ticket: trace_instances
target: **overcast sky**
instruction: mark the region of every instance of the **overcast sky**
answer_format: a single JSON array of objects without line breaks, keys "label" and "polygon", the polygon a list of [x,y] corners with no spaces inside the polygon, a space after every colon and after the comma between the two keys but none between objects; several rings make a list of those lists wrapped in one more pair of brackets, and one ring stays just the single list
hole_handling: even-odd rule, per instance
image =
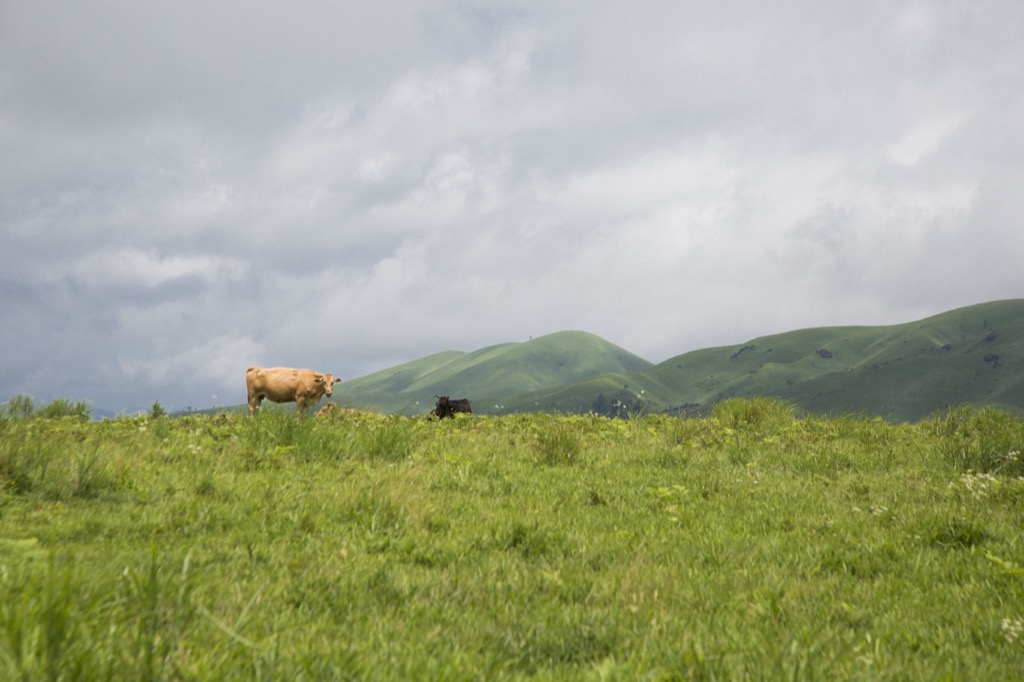
[{"label": "overcast sky", "polygon": [[69,396],[112,411],[147,409],[155,399],[172,409],[243,403],[247,365],[311,367],[350,379],[442,350],[468,350],[568,329],[588,330],[655,363],[692,350],[804,327],[906,322],[974,303],[1024,296],[1024,1],[807,2],[715,1],[660,2],[262,1],[49,0],[0,3],[0,401],[22,392],[40,401]]}]

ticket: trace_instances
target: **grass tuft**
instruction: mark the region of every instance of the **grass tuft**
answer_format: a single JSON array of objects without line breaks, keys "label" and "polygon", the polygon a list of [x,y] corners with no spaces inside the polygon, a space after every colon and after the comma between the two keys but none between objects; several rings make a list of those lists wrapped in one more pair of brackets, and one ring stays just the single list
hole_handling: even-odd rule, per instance
[{"label": "grass tuft", "polygon": [[785,401],[770,397],[755,397],[751,399],[734,398],[725,400],[715,405],[712,410],[712,416],[728,427],[735,429],[744,429],[762,432],[778,429],[791,423],[794,417],[794,408],[792,404]]},{"label": "grass tuft", "polygon": [[1017,417],[997,408],[987,407],[963,406],[949,409],[944,417],[939,417],[932,419],[939,438],[938,448],[941,456],[960,472],[972,471],[1016,477],[1024,475],[1024,459],[1021,455],[1024,450],[1024,423]]},{"label": "grass tuft", "polygon": [[554,424],[551,428],[544,430],[537,434],[534,446],[539,462],[546,465],[576,465],[582,462],[583,442],[572,422]]}]

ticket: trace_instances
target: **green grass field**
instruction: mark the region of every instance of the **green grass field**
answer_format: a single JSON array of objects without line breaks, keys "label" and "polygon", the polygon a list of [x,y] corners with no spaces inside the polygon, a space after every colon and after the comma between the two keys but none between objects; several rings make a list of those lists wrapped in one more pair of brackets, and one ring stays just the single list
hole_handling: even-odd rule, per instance
[{"label": "green grass field", "polygon": [[116,419],[103,422],[25,415],[0,417],[0,680],[591,679],[595,680],[822,679],[1021,679],[1024,669],[1024,421],[999,410],[962,408],[911,425],[842,416],[800,416],[785,402],[757,399],[723,401],[706,417],[639,416],[630,420],[535,414],[440,421],[354,414],[326,420],[270,411],[254,419],[237,415]]}]

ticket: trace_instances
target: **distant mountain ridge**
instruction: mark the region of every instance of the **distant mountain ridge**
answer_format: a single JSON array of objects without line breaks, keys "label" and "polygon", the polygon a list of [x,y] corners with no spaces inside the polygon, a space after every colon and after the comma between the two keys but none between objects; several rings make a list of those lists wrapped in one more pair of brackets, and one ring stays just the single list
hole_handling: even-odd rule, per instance
[{"label": "distant mountain ridge", "polygon": [[957,404],[997,405],[1024,414],[1024,298],[968,306],[914,322],[883,326],[854,326],[813,328],[760,337],[739,344],[686,352],[656,365],[592,334],[576,331],[560,332],[519,343],[502,344],[470,352],[446,351],[337,385],[333,402],[392,413],[425,414],[433,405],[435,394],[469,398],[478,414],[538,411],[624,415],[641,411],[699,413],[728,398],[760,395],[780,397],[809,412],[876,415],[895,421],[912,421]]},{"label": "distant mountain ridge", "polygon": [[471,397],[475,410],[482,412],[491,411],[505,398],[570,385],[594,376],[610,372],[634,372],[651,368],[653,364],[595,335],[579,331],[563,331],[522,342],[501,344],[469,352],[446,351],[339,384],[334,388],[334,401],[343,404],[389,412],[412,414],[428,411],[433,407],[435,394],[454,397]]},{"label": "distant mountain ridge", "polygon": [[760,395],[780,397],[809,412],[874,414],[895,421],[916,421],[946,407],[962,404],[995,405],[1024,414],[1024,298],[969,306],[910,323],[886,326],[836,327],[813,328],[757,338],[737,345],[700,350],[676,356],[643,371],[596,376],[577,384],[525,395],[506,401],[506,409],[581,412],[666,411],[703,412],[723,399]]}]

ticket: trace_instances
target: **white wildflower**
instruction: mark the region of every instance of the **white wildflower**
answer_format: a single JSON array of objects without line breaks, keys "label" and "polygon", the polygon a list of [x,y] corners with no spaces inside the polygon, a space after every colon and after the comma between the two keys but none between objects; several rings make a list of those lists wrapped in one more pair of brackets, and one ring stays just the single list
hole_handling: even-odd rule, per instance
[{"label": "white wildflower", "polygon": [[991,474],[986,473],[974,474],[971,470],[961,475],[960,481],[974,499],[982,499],[986,497],[990,494],[992,488],[998,484],[996,477]]},{"label": "white wildflower", "polygon": [[1024,632],[1024,620],[1018,617],[1012,618],[1006,617],[1001,622],[1001,629],[1005,640],[1011,644],[1018,640]]}]

